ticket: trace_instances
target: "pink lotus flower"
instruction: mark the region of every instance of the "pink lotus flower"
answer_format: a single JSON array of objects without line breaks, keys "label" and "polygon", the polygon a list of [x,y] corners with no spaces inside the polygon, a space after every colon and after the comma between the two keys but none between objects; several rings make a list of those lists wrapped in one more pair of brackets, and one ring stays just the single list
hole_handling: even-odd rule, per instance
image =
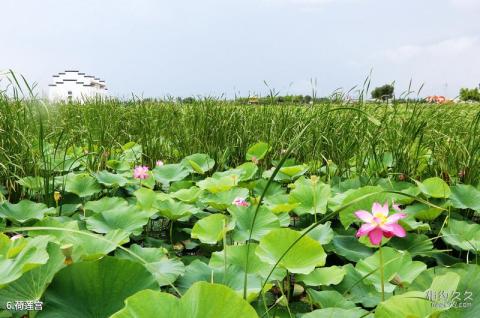
[{"label": "pink lotus flower", "polygon": [[244,207],[248,207],[249,205],[249,204],[245,199],[238,197],[237,198],[236,197],[232,203],[234,205]]},{"label": "pink lotus flower", "polygon": [[135,166],[134,172],[133,174],[134,178],[139,179],[147,179],[149,175],[148,174],[149,168],[146,166],[137,166],[136,168]]},{"label": "pink lotus flower", "polygon": [[[394,236],[401,237],[405,237],[406,233],[402,226],[398,225],[399,220],[406,217],[406,213],[396,213],[389,216],[389,207],[387,202],[383,206],[377,202],[372,205],[372,213],[361,210],[355,212],[356,217],[365,222],[356,233],[356,236],[359,237],[368,235],[371,243],[374,245],[380,245],[383,235],[387,238]],[[394,203],[392,205],[393,209],[399,212],[401,211],[400,207]]]},{"label": "pink lotus flower", "polygon": [[157,160],[156,162],[156,166],[159,167],[164,165],[164,162],[160,160]]},{"label": "pink lotus flower", "polygon": [[259,163],[259,161],[256,156],[252,156],[251,160],[254,164],[258,165]]}]

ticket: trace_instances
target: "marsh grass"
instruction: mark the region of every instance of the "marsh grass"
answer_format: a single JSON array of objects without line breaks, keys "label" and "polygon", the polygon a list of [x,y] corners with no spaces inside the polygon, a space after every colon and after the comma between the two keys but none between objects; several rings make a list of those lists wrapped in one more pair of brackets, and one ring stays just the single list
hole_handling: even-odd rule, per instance
[{"label": "marsh grass", "polygon": [[[175,161],[195,152],[207,152],[221,164],[232,166],[242,162],[244,153],[248,146],[260,140],[270,143],[274,150],[272,157],[278,159],[281,149],[286,149],[294,136],[303,129],[308,118],[314,117],[314,121],[303,136],[303,146],[293,154],[298,161],[322,166],[329,159],[338,166],[338,174],[352,173],[351,167],[355,168],[355,174],[370,173],[366,160],[373,161],[373,166],[383,167],[384,153],[391,153],[396,172],[415,177],[445,173],[456,175],[467,168],[471,180],[479,175],[474,166],[478,161],[480,105],[461,105],[391,104],[361,103],[348,105],[360,109],[382,122],[380,126],[373,125],[368,119],[355,112],[345,111],[324,113],[329,109],[346,106],[338,103],[324,103],[316,105],[240,105],[230,102],[208,99],[188,104],[179,104],[164,102],[151,102],[123,103],[116,101],[94,102],[83,105],[57,105],[51,107],[49,121],[45,126],[52,132],[65,130],[65,137],[70,143],[78,145],[94,145],[107,148],[113,145],[120,145],[133,140],[143,145],[146,163],[151,164],[158,158]],[[422,155],[426,159],[427,167],[420,167]],[[381,169],[374,169],[376,173],[381,173]]]},{"label": "marsh grass", "polygon": [[[45,156],[46,145],[60,153],[71,146],[84,147],[90,171],[102,169],[102,155],[132,140],[142,145],[145,164],[152,165],[158,159],[173,163],[192,153],[207,153],[216,160],[218,170],[244,162],[243,156],[249,146],[259,141],[268,142],[274,148],[267,161],[280,159],[282,149],[287,149],[292,140],[305,126],[310,117],[313,121],[302,136],[302,146],[291,155],[299,162],[307,162],[314,171],[327,163],[334,175],[348,177],[363,175],[372,178],[388,174],[417,179],[438,175],[451,182],[478,183],[480,176],[480,104],[462,104],[432,105],[420,103],[377,103],[358,101],[353,103],[341,98],[314,104],[276,104],[274,97],[268,105],[245,105],[229,101],[209,98],[186,103],[132,99],[131,101],[105,100],[91,100],[83,104],[47,104],[32,97],[30,87],[26,93],[17,89],[13,95],[0,94],[0,183],[5,184],[9,192],[17,192],[16,180],[21,176],[44,175],[50,167]],[[357,108],[379,121],[380,125],[373,125],[371,120],[357,112],[347,111],[325,112],[327,110],[346,106]]]}]

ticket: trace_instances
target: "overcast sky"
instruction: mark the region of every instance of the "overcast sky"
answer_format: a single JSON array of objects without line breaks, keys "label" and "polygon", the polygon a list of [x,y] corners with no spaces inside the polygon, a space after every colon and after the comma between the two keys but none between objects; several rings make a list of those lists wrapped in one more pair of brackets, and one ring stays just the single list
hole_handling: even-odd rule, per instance
[{"label": "overcast sky", "polygon": [[362,83],[371,70],[373,86],[395,81],[397,93],[406,89],[411,78],[416,89],[425,82],[423,94],[444,94],[454,98],[462,86],[474,87],[480,84],[480,0],[177,0],[1,0],[0,70],[12,68],[46,91],[52,75],[67,69],[77,69],[104,79],[112,94],[122,97],[134,94],[146,97],[204,95],[267,94],[265,81],[282,94],[294,93],[309,94],[313,88],[309,80],[317,78],[317,95],[328,95],[337,88],[347,89]]}]

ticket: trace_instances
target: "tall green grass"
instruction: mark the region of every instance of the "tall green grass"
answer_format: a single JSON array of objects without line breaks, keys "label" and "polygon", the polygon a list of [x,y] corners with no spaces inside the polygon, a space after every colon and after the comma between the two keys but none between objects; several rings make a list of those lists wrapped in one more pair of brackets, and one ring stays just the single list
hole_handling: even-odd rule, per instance
[{"label": "tall green grass", "polygon": [[241,105],[231,101],[206,99],[186,104],[171,102],[133,100],[126,102],[115,100],[93,100],[83,104],[61,104],[47,105],[31,99],[11,98],[1,94],[0,99],[0,183],[6,185],[8,189],[16,189],[15,180],[19,177],[42,173],[42,167],[45,145],[52,147],[57,151],[63,151],[71,146],[82,146],[89,155],[90,169],[95,170],[101,167],[102,159],[113,147],[118,147],[130,141],[135,141],[143,146],[144,163],[151,165],[158,159],[170,162],[177,161],[187,155],[198,152],[207,153],[217,161],[219,169],[243,162],[243,156],[248,146],[258,141],[268,142],[274,150],[268,160],[279,158],[282,149],[286,149],[294,136],[304,128],[308,118],[314,117],[312,125],[308,127],[301,140],[302,147],[293,154],[297,161],[309,163],[314,170],[327,164],[335,174],[347,177],[362,175],[373,177],[389,174],[404,178],[421,179],[430,176],[439,176],[453,182],[478,183],[480,176],[480,104],[439,105],[415,104],[352,103],[347,106],[360,109],[381,122],[378,126],[360,113],[346,109],[325,113],[329,109],[346,106],[343,102],[335,101],[312,105],[275,104],[267,105]]}]

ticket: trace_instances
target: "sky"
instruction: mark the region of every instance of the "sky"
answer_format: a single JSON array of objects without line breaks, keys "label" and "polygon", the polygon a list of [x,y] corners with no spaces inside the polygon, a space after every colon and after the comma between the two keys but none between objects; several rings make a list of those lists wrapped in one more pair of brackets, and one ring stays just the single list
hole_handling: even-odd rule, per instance
[{"label": "sky", "polygon": [[361,86],[370,73],[372,86],[395,82],[397,96],[407,90],[411,81],[414,92],[423,86],[421,96],[437,94],[452,98],[458,95],[459,87],[478,87],[480,79],[480,0],[175,0],[81,0],[2,0],[0,35],[0,70],[12,69],[38,85],[38,92],[46,92],[54,74],[71,68],[105,79],[112,96],[127,97],[202,96],[267,95],[270,88],[281,94],[312,94],[313,89],[318,96],[327,96],[337,89],[349,90]]}]

